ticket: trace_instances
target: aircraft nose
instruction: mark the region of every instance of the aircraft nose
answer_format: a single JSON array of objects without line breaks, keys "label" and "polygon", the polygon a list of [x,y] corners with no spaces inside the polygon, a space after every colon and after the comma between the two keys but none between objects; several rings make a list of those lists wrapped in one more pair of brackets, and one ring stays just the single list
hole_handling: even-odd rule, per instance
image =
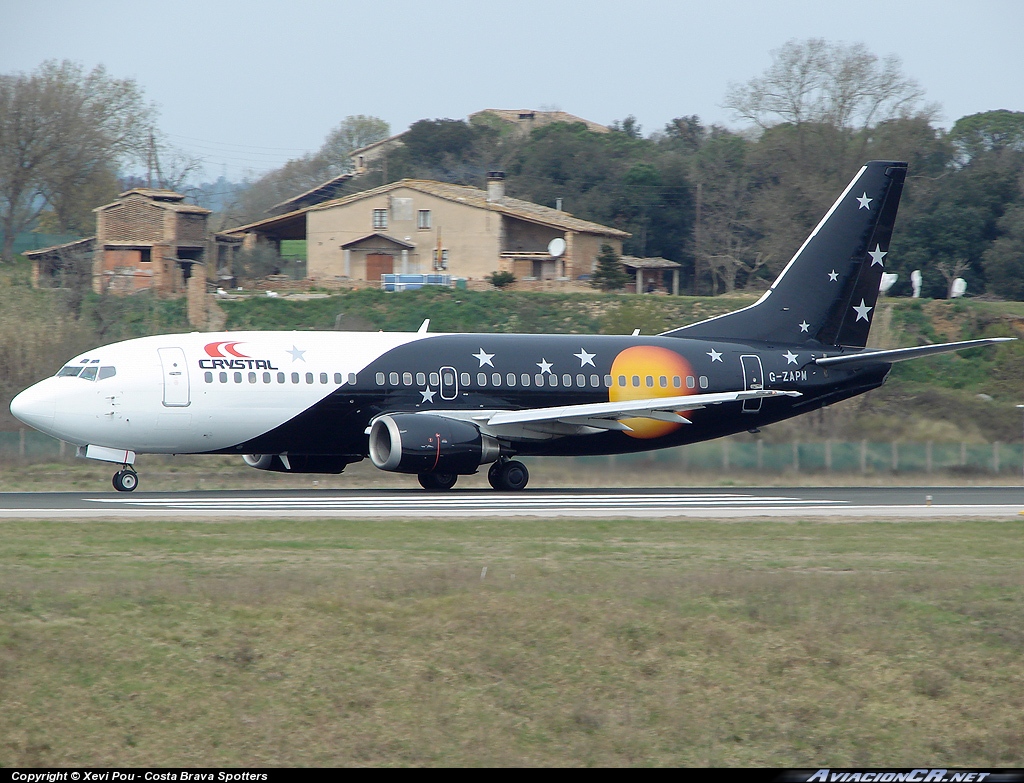
[{"label": "aircraft nose", "polygon": [[52,384],[44,381],[32,386],[18,394],[12,401],[10,407],[11,413],[18,419],[31,427],[45,431],[53,427],[56,408],[56,396]]}]

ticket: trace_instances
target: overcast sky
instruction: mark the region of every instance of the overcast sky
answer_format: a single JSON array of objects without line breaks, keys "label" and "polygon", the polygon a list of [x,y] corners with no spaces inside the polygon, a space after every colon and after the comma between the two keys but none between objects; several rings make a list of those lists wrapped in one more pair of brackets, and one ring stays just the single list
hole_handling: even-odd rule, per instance
[{"label": "overcast sky", "polygon": [[217,0],[167,3],[142,0],[0,0],[0,73],[31,70],[46,58],[71,59],[89,67],[102,63],[113,76],[135,78],[160,111],[160,127],[176,145],[206,160],[208,177],[257,174],[319,147],[327,133],[349,114],[381,116],[396,133],[421,118],[462,118],[481,108],[557,108],[605,124],[635,114],[646,135],[676,116],[698,114],[704,121],[742,127],[721,105],[729,82],[743,82],[764,72],[772,52],[788,40],[819,37],[836,42],[862,42],[878,56],[897,54],[906,72],[925,88],[927,100],[941,104],[945,126],[967,114],[994,109],[1024,110],[1024,0],[704,0],[515,0],[480,2],[441,0],[288,0]]}]

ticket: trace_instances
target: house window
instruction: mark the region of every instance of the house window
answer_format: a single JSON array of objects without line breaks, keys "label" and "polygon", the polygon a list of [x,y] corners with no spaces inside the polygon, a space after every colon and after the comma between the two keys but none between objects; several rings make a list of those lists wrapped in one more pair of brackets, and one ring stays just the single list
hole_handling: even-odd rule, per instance
[{"label": "house window", "polygon": [[431,229],[431,210],[418,210],[418,218],[417,225],[418,229]]},{"label": "house window", "polygon": [[373,209],[373,229],[386,229],[388,222],[388,213],[387,209]]}]

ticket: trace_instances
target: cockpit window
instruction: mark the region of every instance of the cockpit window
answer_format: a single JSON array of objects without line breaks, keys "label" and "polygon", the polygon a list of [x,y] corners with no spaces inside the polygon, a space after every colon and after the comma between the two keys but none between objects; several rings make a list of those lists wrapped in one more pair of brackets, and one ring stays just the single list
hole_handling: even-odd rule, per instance
[{"label": "cockpit window", "polygon": [[58,372],[57,377],[71,377],[79,375],[83,367],[79,366],[67,365]]},{"label": "cockpit window", "polygon": [[98,379],[102,380],[116,375],[116,368],[112,366],[100,366],[99,371]]},{"label": "cockpit window", "polygon": [[91,365],[83,369],[79,377],[83,379],[92,381],[96,379],[99,368]]}]

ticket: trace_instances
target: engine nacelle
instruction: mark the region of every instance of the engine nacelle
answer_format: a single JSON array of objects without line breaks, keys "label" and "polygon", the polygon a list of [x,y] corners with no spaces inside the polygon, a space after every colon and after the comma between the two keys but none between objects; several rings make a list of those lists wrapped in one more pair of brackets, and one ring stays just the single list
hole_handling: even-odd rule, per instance
[{"label": "engine nacelle", "polygon": [[337,474],[342,472],[349,463],[360,458],[356,457],[312,455],[245,454],[242,459],[249,466],[259,470],[278,472],[305,473],[326,473]]},{"label": "engine nacelle", "polygon": [[474,473],[480,465],[496,461],[500,456],[500,444],[493,437],[482,434],[474,424],[436,415],[402,413],[381,416],[372,422],[369,437],[369,453],[373,464],[382,470],[416,474],[426,472],[465,474]]}]

